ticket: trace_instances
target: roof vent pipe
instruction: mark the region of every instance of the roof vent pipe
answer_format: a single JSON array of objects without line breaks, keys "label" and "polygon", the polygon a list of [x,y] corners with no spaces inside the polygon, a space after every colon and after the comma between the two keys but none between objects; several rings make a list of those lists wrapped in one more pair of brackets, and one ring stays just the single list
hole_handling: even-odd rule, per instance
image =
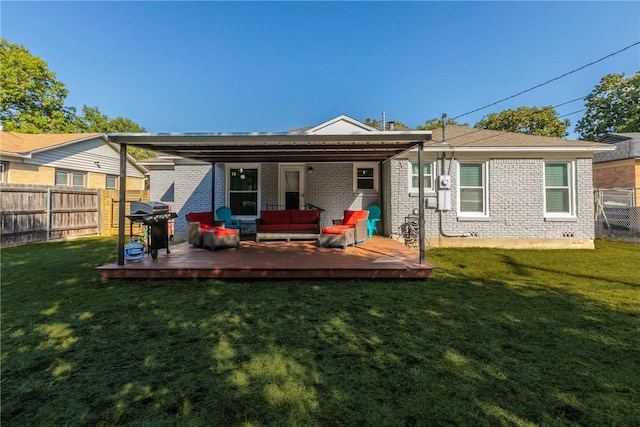
[{"label": "roof vent pipe", "polygon": [[382,115],[382,130],[384,133],[386,126],[386,114],[383,110]]}]

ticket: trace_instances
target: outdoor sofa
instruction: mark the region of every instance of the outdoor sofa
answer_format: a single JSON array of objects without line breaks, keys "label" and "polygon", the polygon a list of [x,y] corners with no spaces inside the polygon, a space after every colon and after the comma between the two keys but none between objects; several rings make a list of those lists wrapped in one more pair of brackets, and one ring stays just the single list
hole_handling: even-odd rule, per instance
[{"label": "outdoor sofa", "polygon": [[263,240],[285,240],[289,241],[293,239],[307,240],[309,239],[314,240],[318,238],[320,234],[320,211],[315,209],[303,210],[291,209],[285,210],[265,210],[261,211],[260,218],[256,220],[256,242]]}]

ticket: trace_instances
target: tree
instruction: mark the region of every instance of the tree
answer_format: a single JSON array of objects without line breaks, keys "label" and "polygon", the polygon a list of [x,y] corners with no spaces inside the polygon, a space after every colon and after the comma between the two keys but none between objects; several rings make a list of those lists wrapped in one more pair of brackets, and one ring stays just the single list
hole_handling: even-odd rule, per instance
[{"label": "tree", "polygon": [[585,99],[586,110],[582,118],[577,123],[575,130],[583,140],[597,141],[607,133],[612,132],[622,133],[627,132],[640,132],[640,71],[633,76],[625,79],[623,74],[611,74],[605,75],[594,89]]},{"label": "tree", "polygon": [[[98,107],[83,106],[81,115],[77,117],[75,107],[65,107],[64,103],[68,93],[64,83],[56,80],[56,74],[50,71],[45,61],[33,55],[23,46],[10,43],[4,38],[0,38],[0,119],[4,130],[25,133],[109,132],[145,132],[144,128],[128,118],[118,117],[111,119],[99,111]],[[128,152],[138,159],[155,156],[153,152],[129,146]]]},{"label": "tree", "polygon": [[[382,129],[382,121],[377,119],[367,118],[366,118],[364,123],[369,126],[378,129]],[[390,126],[390,123],[394,123],[393,124],[395,130],[406,129],[411,129],[403,123],[403,122],[395,120],[396,121],[387,121],[386,124],[387,129],[385,130],[389,130]]]},{"label": "tree", "polygon": [[23,46],[10,43],[4,38],[0,38],[0,118],[4,130],[28,133],[64,133],[69,131],[74,120],[75,110],[64,105],[68,91],[63,83],[56,79],[56,74],[49,70],[45,61],[33,55]]},{"label": "tree", "polygon": [[[443,121],[442,118],[433,118],[425,120],[424,125],[420,125],[415,128],[418,130],[433,130],[442,128]],[[456,119],[447,119],[447,125],[469,126],[468,123],[459,123],[454,120]]]},{"label": "tree", "polygon": [[122,133],[131,132],[147,132],[144,128],[130,119],[122,117],[117,117],[112,119],[99,111],[98,107],[91,107],[84,105],[82,109],[82,115],[76,118],[75,127],[77,132],[109,132],[114,133],[118,132]]},{"label": "tree", "polygon": [[571,123],[568,119],[560,120],[554,108],[550,106],[542,107],[520,107],[515,110],[508,109],[498,113],[492,113],[480,120],[474,127],[484,129],[488,129],[513,132],[550,137],[564,137],[568,134],[567,129]]},{"label": "tree", "polygon": [[[75,123],[75,132],[132,133],[146,132],[145,128],[136,123],[130,119],[122,117],[118,117],[111,119],[106,115],[100,112],[98,107],[91,107],[84,105],[82,109],[82,115],[77,117]],[[155,152],[132,146],[128,146],[127,152],[138,160],[155,157]]]}]

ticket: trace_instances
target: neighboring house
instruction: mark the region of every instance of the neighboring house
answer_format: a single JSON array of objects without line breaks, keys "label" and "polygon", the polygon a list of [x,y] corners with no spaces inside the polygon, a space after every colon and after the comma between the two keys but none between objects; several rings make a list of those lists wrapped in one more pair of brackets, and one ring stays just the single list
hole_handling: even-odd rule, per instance
[{"label": "neighboring house", "polygon": [[[408,217],[418,211],[419,162],[417,148],[407,149],[381,161],[372,161],[375,145],[388,135],[390,141],[396,135],[424,140],[425,233],[429,246],[469,246],[519,248],[593,248],[594,226],[592,160],[593,154],[614,149],[606,144],[452,126],[447,127],[443,143],[443,131],[423,132],[382,132],[346,116],[340,116],[316,126],[296,133],[273,134],[244,134],[234,146],[231,134],[199,135],[195,134],[109,135],[114,140],[161,151],[164,143],[170,155],[143,162],[149,168],[151,199],[170,203],[179,215],[175,223],[175,239],[184,239],[186,231],[185,213],[205,210],[224,205],[231,207],[235,216],[243,221],[243,233],[251,233],[261,210],[305,207],[308,203],[323,208],[322,226],[328,225],[346,209],[361,209],[373,204],[382,206],[380,234],[395,238],[402,237]],[[354,134],[360,140],[371,138],[370,158],[333,157],[313,162],[314,155],[320,160],[323,146],[329,150],[343,143],[342,150]],[[235,156],[212,164],[187,157],[204,157],[207,151],[222,158],[223,147],[233,147]],[[300,158],[284,151],[300,143]],[[316,141],[312,151],[303,142]],[[259,146],[251,143],[253,135],[259,143],[269,142]],[[283,154],[277,158],[281,146]]]},{"label": "neighboring house", "polygon": [[640,132],[634,133],[609,133],[602,138],[600,142],[610,144],[616,147],[615,151],[604,152],[594,155],[593,163],[594,187],[604,189],[624,189],[633,190],[635,197],[635,205],[640,208]]},{"label": "neighboring house", "polygon": [[[69,134],[25,134],[14,132],[0,131],[0,179],[2,183],[77,187],[82,188],[119,189],[119,178],[120,146],[109,141],[104,133]],[[147,170],[136,162],[133,157],[127,155],[127,190],[145,190]]]}]

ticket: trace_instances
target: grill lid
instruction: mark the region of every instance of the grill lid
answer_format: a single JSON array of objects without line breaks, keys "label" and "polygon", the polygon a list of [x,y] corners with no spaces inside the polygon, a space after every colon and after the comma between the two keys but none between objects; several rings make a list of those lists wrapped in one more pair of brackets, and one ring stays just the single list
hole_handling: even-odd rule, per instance
[{"label": "grill lid", "polygon": [[167,213],[169,212],[169,207],[167,204],[160,202],[147,201],[145,202],[140,201],[130,202],[130,215],[151,215]]}]

